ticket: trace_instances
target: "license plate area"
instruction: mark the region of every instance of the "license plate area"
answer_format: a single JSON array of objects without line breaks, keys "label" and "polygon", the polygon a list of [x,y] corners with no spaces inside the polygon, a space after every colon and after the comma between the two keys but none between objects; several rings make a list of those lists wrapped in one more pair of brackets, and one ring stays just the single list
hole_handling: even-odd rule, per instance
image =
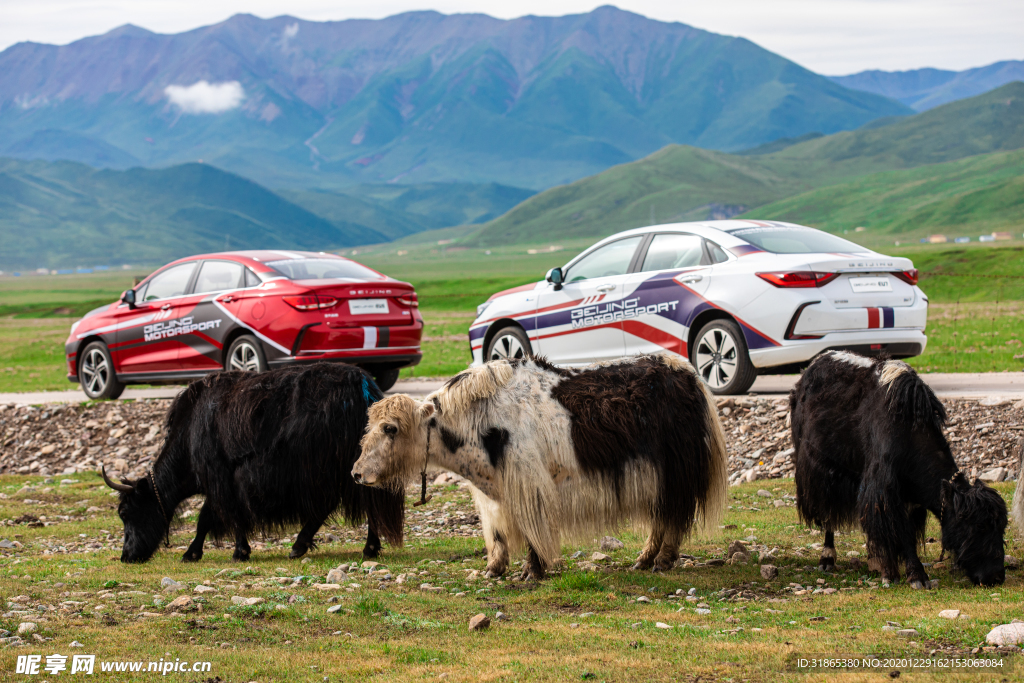
[{"label": "license plate area", "polygon": [[849,280],[852,292],[857,294],[866,293],[892,293],[893,289],[891,281],[888,276],[862,276],[858,277],[851,277]]},{"label": "license plate area", "polygon": [[353,299],[348,301],[350,314],[355,315],[387,315],[389,311],[388,303],[387,299]]}]

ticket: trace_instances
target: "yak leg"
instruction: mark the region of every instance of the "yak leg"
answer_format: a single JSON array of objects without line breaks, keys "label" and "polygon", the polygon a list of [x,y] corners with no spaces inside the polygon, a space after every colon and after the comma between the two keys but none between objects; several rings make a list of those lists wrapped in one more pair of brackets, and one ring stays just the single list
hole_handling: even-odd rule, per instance
[{"label": "yak leg", "polygon": [[819,570],[826,572],[834,571],[837,557],[837,552],[835,548],[834,537],[834,533],[832,529],[825,528],[825,537],[819,563]]},{"label": "yak leg", "polygon": [[205,501],[201,510],[197,521],[196,534],[194,539],[182,557],[182,562],[195,562],[200,560],[203,555],[203,547],[207,536],[214,528],[217,523],[216,514],[213,510],[209,501]]},{"label": "yak leg", "polygon": [[520,577],[523,580],[531,580],[541,581],[545,576],[545,569],[544,564],[532,546],[529,549],[529,554]]},{"label": "yak leg", "polygon": [[236,529],[235,542],[235,549],[233,555],[233,561],[247,561],[251,553],[251,548],[248,541],[248,530],[240,528]]},{"label": "yak leg", "polygon": [[885,471],[869,471],[865,479],[864,491],[859,500],[861,526],[867,538],[868,556],[878,560],[883,582],[894,582],[899,580],[899,560],[902,558],[909,562],[913,559],[915,572],[908,574],[908,579],[915,588],[923,587],[927,579],[916,553],[916,527],[907,507],[894,490],[896,477]]},{"label": "yak leg", "polygon": [[919,558],[917,540],[923,536],[927,520],[927,509],[923,507],[916,507],[908,511],[910,520],[915,529],[915,534],[909,541],[905,540],[902,552],[904,558],[908,585],[915,589],[924,589],[930,587],[929,578]]},{"label": "yak leg", "polygon": [[295,559],[302,557],[310,550],[315,548],[314,537],[324,523],[325,518],[317,521],[306,523],[300,531],[288,558]]},{"label": "yak leg", "polygon": [[368,530],[366,543],[363,550],[363,557],[366,559],[373,559],[378,557],[381,547],[381,541],[375,529],[372,524],[368,524]]},{"label": "yak leg", "polygon": [[493,536],[490,545],[487,568],[485,570],[485,575],[489,578],[496,578],[502,576],[507,570],[509,562],[509,551],[508,546],[503,535],[497,531],[493,531]]},{"label": "yak leg", "polygon": [[655,521],[644,547],[636,562],[632,568],[636,570],[644,570],[651,569],[655,562],[655,559],[661,550],[664,534],[657,521]]},{"label": "yak leg", "polygon": [[666,531],[663,536],[660,549],[656,557],[654,558],[652,570],[656,572],[668,571],[672,569],[679,558],[679,547],[681,540],[679,534],[671,531]]}]

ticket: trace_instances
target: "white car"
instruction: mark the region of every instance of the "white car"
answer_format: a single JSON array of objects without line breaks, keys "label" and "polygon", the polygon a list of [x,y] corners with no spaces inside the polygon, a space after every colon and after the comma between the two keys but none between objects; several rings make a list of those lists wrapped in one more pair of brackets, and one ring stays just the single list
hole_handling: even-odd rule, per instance
[{"label": "white car", "polygon": [[622,232],[600,241],[562,267],[549,270],[546,280],[497,293],[479,307],[469,332],[474,365],[496,359],[541,355],[559,366],[579,366],[630,355],[668,350],[689,359],[715,394],[738,394],[748,390],[757,375],[793,371],[827,349],[847,350],[866,355],[887,354],[895,359],[920,355],[926,347],[927,296],[916,286],[918,274],[909,258],[885,256],[818,229],[775,221],[725,220],[652,226]]}]

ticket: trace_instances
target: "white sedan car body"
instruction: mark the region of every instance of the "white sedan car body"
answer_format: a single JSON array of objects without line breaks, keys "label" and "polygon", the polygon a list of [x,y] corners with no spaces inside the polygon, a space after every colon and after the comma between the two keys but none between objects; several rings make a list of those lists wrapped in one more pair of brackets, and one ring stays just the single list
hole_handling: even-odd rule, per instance
[{"label": "white sedan car body", "polygon": [[690,359],[716,394],[746,392],[757,374],[797,367],[826,350],[846,350],[867,355],[887,354],[898,359],[922,354],[926,344],[927,297],[916,285],[917,273],[909,259],[885,256],[814,228],[773,221],[727,220],[653,226],[622,232],[602,240],[540,282],[497,293],[481,306],[469,332],[474,364],[498,358],[540,354],[557,365],[578,366],[630,355],[668,350]]}]

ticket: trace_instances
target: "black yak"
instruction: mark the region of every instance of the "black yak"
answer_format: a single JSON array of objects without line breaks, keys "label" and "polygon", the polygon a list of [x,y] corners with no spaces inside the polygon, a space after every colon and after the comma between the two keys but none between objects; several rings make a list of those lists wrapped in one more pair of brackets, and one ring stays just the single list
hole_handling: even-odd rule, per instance
[{"label": "black yak", "polygon": [[353,477],[362,484],[398,490],[429,463],[467,477],[482,521],[488,556],[487,575],[498,576],[507,570],[510,550],[529,550],[522,577],[538,579],[560,558],[562,536],[590,539],[593,535],[626,520],[650,527],[649,538],[635,565],[638,569],[669,570],[678,558],[679,545],[694,525],[716,532],[726,496],[727,454],[714,400],[687,361],[667,355],[637,357],[576,370],[557,369],[542,359],[495,361],[460,373],[421,404],[406,396],[392,396],[374,404]]},{"label": "black yak", "polygon": [[899,579],[899,562],[904,561],[908,583],[914,588],[928,587],[929,579],[916,551],[923,538],[928,510],[940,521],[943,547],[954,563],[974,584],[1001,584],[1005,579],[1003,534],[1007,525],[1007,507],[999,494],[979,481],[972,483],[959,471],[943,432],[947,414],[942,404],[908,364],[898,360],[871,359],[843,351],[832,351],[819,356],[805,371],[790,395],[792,434],[796,460],[797,507],[803,522],[821,527],[826,532],[820,562],[824,571],[835,567],[834,531],[859,523],[866,536],[869,556],[878,559],[883,580],[893,582]]},{"label": "black yak", "polygon": [[351,479],[351,468],[359,455],[359,442],[366,426],[368,406],[384,397],[368,374],[353,366],[325,363],[290,367],[259,374],[235,372],[215,373],[193,383],[176,397],[167,415],[165,443],[147,475],[134,482],[117,482],[102,474],[108,485],[121,493],[118,511],[126,529],[121,562],[144,562],[151,557],[167,534],[178,503],[195,494],[205,495],[193,541],[181,559],[190,563],[202,559],[205,536],[233,534],[235,541],[234,560],[243,561],[250,557],[249,535],[255,530],[269,530],[292,524],[303,525],[289,556],[298,559],[314,546],[313,537],[325,521],[337,513],[354,526],[367,519],[369,528],[364,555],[375,558],[380,548],[380,534],[392,544],[402,545],[405,498],[400,492],[359,487]]}]

